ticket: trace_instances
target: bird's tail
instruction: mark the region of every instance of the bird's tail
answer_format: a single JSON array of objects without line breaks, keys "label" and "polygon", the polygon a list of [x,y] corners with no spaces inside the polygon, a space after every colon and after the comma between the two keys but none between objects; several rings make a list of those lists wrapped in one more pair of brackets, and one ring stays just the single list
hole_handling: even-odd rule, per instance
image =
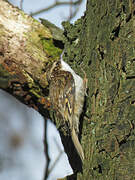
[{"label": "bird's tail", "polygon": [[71,134],[72,140],[77,151],[77,152],[79,155],[83,163],[84,157],[84,155],[82,147],[78,139],[78,137],[76,133],[74,127],[71,132]]}]

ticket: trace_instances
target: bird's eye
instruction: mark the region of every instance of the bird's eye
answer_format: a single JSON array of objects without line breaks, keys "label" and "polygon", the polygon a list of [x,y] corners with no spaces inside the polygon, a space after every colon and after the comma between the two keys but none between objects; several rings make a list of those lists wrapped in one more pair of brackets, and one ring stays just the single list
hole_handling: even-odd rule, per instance
[{"label": "bird's eye", "polygon": [[60,68],[60,61],[57,61],[55,65],[54,71],[58,71]]}]

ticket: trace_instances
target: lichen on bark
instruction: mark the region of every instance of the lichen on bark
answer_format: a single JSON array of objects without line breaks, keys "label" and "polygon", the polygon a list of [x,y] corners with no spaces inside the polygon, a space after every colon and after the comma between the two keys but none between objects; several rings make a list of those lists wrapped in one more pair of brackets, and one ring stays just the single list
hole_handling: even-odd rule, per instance
[{"label": "lichen on bark", "polygon": [[62,51],[59,47],[56,47],[53,43],[53,37],[49,29],[40,23],[17,8],[14,7],[10,4],[3,0],[1,0],[0,13],[0,64],[1,65],[0,72],[1,75],[0,80],[0,88],[1,88],[8,92],[16,97],[24,103],[33,107],[37,110],[44,116],[44,105],[48,104],[47,98],[48,94],[48,83],[46,79],[46,71],[49,66],[55,61],[59,58]]},{"label": "lichen on bark", "polygon": [[66,55],[65,59],[73,68],[77,72],[83,76],[82,67],[88,79],[88,95],[86,98],[83,121],[82,137],[81,141],[85,154],[85,161],[83,167],[83,174],[78,174],[78,179],[105,179],[109,180],[120,179],[120,180],[127,179],[135,179],[134,161],[135,159],[134,152],[135,148],[134,144],[135,134],[134,126],[135,122],[134,116],[135,106],[135,68],[134,59],[135,55],[134,47],[135,39],[134,37],[135,33],[134,28],[135,20],[134,16],[135,8],[135,3],[132,1],[122,1],[118,0],[114,1],[102,0],[104,1],[88,0],[85,15],[73,25],[66,23],[65,26],[65,33],[67,38],[65,41],[65,47],[68,47],[65,51]]}]

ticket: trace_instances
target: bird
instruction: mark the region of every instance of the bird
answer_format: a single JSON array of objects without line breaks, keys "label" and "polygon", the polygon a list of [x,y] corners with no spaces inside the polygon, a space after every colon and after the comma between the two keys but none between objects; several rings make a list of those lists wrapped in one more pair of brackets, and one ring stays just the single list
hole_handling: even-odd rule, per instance
[{"label": "bird", "polygon": [[62,55],[61,58],[57,61],[55,61],[47,73],[47,78],[49,85],[49,96],[50,102],[52,106],[56,113],[56,116],[61,119],[63,123],[68,125],[72,140],[77,152],[83,162],[84,158],[84,153],[81,145],[78,138],[79,130],[79,122],[80,116],[83,110],[85,93],[85,86],[81,77],[75,73],[73,69],[63,60]]}]

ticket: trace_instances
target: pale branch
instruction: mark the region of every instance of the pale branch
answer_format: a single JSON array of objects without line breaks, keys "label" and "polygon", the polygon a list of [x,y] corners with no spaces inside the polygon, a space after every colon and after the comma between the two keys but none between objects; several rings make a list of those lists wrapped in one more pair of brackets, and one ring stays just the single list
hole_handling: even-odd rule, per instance
[{"label": "pale branch", "polygon": [[37,110],[43,115],[46,114],[44,109],[48,106],[47,95],[48,97],[48,91],[47,89],[48,83],[46,79],[46,71],[47,69],[53,61],[58,59],[60,55],[62,50],[56,47],[53,43],[53,38],[50,30],[46,27],[45,27],[36,20],[26,14],[17,8],[13,7],[12,5],[5,1],[1,0],[0,13],[0,37],[1,35],[0,42],[0,88],[3,89],[11,94],[16,97],[24,103],[35,108]]}]

